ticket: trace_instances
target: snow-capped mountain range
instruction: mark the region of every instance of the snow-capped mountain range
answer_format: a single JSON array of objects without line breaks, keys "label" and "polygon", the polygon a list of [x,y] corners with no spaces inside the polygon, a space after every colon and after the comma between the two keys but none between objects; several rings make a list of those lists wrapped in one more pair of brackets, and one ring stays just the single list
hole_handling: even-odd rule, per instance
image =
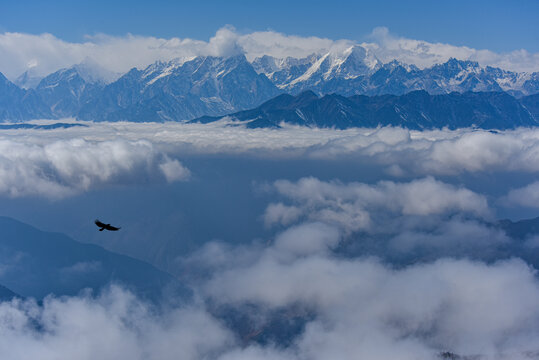
[{"label": "snow-capped mountain range", "polygon": [[490,67],[482,67],[476,62],[451,59],[445,63],[428,68],[420,69],[414,65],[405,64],[395,60],[384,64],[365,48],[357,45],[338,52],[330,52],[301,59],[286,58],[282,59],[265,56],[255,59],[252,64],[258,72],[263,73],[279,88],[291,94],[296,94],[306,90],[311,90],[320,95],[334,93],[346,96],[357,95],[379,95],[386,94],[401,95],[414,90],[425,90],[431,94],[440,94],[453,92],[480,91],[504,91],[519,97],[539,92],[539,82],[538,73],[517,73]]},{"label": "snow-capped mountain range", "polygon": [[447,62],[423,69],[396,61],[383,63],[366,48],[357,45],[323,54],[313,54],[304,58],[262,56],[251,61],[242,55],[227,57],[202,56],[155,62],[144,69],[134,68],[122,76],[110,72],[88,61],[70,68],[59,70],[41,79],[36,78],[31,71],[24,73],[13,83],[0,74],[0,121],[18,121],[39,118],[51,118],[74,117],[85,120],[102,121],[182,121],[204,116],[217,116],[253,108],[282,93],[295,95],[308,90],[319,96],[334,94],[345,96],[360,95],[402,95],[415,90],[424,90],[431,94],[445,94],[453,92],[506,92],[518,98],[539,93],[538,73],[518,73],[490,67],[482,67],[476,62],[451,59]]}]

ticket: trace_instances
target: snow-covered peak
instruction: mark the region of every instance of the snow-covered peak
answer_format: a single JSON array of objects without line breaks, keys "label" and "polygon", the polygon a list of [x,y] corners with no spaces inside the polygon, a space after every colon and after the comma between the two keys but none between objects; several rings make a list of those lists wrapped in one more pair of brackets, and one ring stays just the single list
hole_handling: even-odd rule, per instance
[{"label": "snow-covered peak", "polygon": [[73,66],[73,68],[86,82],[91,83],[98,83],[107,84],[112,82],[118,79],[122,74],[108,70],[103,67],[94,61],[88,58],[87,57],[84,61],[79,64]]},{"label": "snow-covered peak", "polygon": [[404,63],[398,60],[393,60],[389,62],[382,65],[382,67],[392,72],[399,68],[403,68],[406,72],[419,71],[418,67],[412,64],[410,64]]},{"label": "snow-covered peak", "polygon": [[308,56],[303,58],[286,57],[284,58],[277,58],[272,56],[266,55],[255,59],[252,63],[255,70],[259,73],[263,73],[267,75],[271,74],[277,71],[289,70],[293,67],[308,65],[312,65],[320,56],[316,54],[312,54]]},{"label": "snow-covered peak", "polygon": [[38,75],[34,68],[30,68],[30,69],[26,71],[15,79],[14,83],[21,88],[26,89],[31,89],[36,87],[39,83],[43,77]]},{"label": "snow-covered peak", "polygon": [[317,58],[305,72],[291,81],[289,85],[293,86],[299,83],[304,82],[317,83],[323,80],[326,81],[333,78],[346,79],[353,79],[365,75],[371,74],[381,66],[381,62],[377,59],[375,55],[367,49],[359,45],[355,45],[344,49],[333,50]]},{"label": "snow-covered peak", "polygon": [[345,55],[348,61],[355,61],[364,64],[368,69],[375,70],[381,66],[380,60],[375,56],[373,52],[366,48],[359,45],[355,45],[346,49],[343,54]]},{"label": "snow-covered peak", "polygon": [[159,80],[176,74],[190,74],[187,76],[198,76],[205,72],[205,77],[213,77],[224,76],[231,70],[242,64],[248,64],[246,57],[242,54],[227,57],[205,56],[177,58],[166,62],[162,61],[158,61],[152,64],[142,71],[142,79],[145,79],[147,87],[152,85]]},{"label": "snow-covered peak", "polygon": [[330,52],[329,58],[331,62],[328,72],[325,75],[326,78],[333,76],[345,78],[356,78],[356,77],[372,73],[378,69],[381,65],[381,63],[377,57],[369,50],[359,45],[355,45],[345,49],[343,52]]},{"label": "snow-covered peak", "polygon": [[193,59],[194,58],[181,57],[183,58],[176,58],[169,61],[157,61],[149,66],[143,70],[142,78],[147,80],[147,86],[152,84],[161,78],[167,77],[173,73],[177,69],[181,67],[184,63]]}]

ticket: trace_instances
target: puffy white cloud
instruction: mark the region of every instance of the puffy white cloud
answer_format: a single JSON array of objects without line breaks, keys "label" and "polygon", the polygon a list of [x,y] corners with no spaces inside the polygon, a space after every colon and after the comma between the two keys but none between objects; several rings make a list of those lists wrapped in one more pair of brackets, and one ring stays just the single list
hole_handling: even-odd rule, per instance
[{"label": "puffy white cloud", "polygon": [[[209,41],[176,37],[168,39],[145,36],[137,36],[129,34],[125,36],[111,36],[104,34],[88,36],[85,42],[77,43],[67,42],[47,33],[38,35],[21,33],[0,33],[0,71],[12,80],[25,71],[31,69],[33,75],[42,76],[62,68],[76,64],[88,59],[114,72],[126,72],[133,67],[142,68],[158,60],[185,59],[200,55],[230,56],[242,52],[251,60],[258,56],[267,55],[278,57],[304,57],[314,53],[324,53],[330,51],[339,51],[358,42],[353,40],[334,40],[325,38],[296,36],[270,31],[265,31],[241,34],[228,26],[217,30],[215,35]],[[360,44],[372,50],[374,54],[384,62],[396,59],[422,67],[428,66],[445,61],[451,57],[474,60],[485,66],[489,65],[516,71],[539,71],[539,54],[530,53],[523,49],[504,54],[500,54],[487,50],[482,50],[397,37],[389,33],[387,27],[373,29],[372,38],[374,42]]]},{"label": "puffy white cloud", "polygon": [[504,232],[498,229],[487,226],[483,223],[471,220],[451,219],[449,221],[433,222],[427,226],[410,223],[403,225],[401,230],[395,229],[396,233],[389,242],[388,247],[388,252],[393,250],[406,254],[414,254],[415,251],[423,249],[432,249],[437,250],[440,254],[451,255],[455,254],[462,255],[463,253],[471,256],[476,252],[481,252],[486,250],[495,251],[496,246],[507,244],[510,240]]},{"label": "puffy white cloud", "polygon": [[539,208],[539,181],[530,184],[524,187],[510,190],[506,197],[503,200],[509,204],[512,205],[522,206],[534,208]]},{"label": "puffy white cloud", "polygon": [[[303,223],[283,230],[270,241],[238,246],[217,242],[210,242],[193,254],[183,259],[189,270],[182,277],[194,287],[197,299],[192,303],[160,308],[147,304],[126,291],[114,286],[99,296],[84,294],[74,297],[46,298],[42,306],[31,300],[16,300],[0,303],[0,354],[11,359],[38,357],[42,359],[72,358],[83,359],[176,359],[179,353],[184,359],[254,359],[267,360],[372,358],[433,359],[442,351],[491,359],[532,359],[539,349],[536,340],[539,335],[539,281],[534,270],[522,261],[514,259],[487,264],[468,260],[445,259],[395,268],[374,258],[353,258],[332,251],[347,240],[343,235],[343,226],[336,221]],[[484,198],[474,193],[427,178],[405,183],[382,182],[372,185],[356,183],[345,184],[308,178],[297,182],[279,181],[274,185],[281,194],[297,202],[296,208],[316,213],[321,206],[333,207],[340,202],[386,211],[411,217],[455,211],[482,214],[485,210]],[[451,235],[456,239],[454,245],[460,248],[466,242],[483,244],[493,237],[477,221],[452,219],[437,225],[437,231],[420,233],[415,226],[400,225],[404,235],[391,245],[400,244],[403,251],[409,251],[422,243],[436,243]],[[238,338],[242,333],[227,317],[228,313],[216,315],[215,306],[242,312],[246,305],[255,307],[256,311],[242,313],[254,325],[253,332],[290,332],[290,345],[244,342]],[[288,329],[286,323],[274,328],[265,326],[265,322],[273,316],[289,316],[297,311],[303,315],[304,327]],[[428,206],[405,207],[418,187],[431,189]],[[90,271],[96,264],[80,263],[68,271]],[[286,315],[274,314],[285,308]]]},{"label": "puffy white cloud", "polygon": [[178,162],[155,150],[151,143],[144,141],[113,140],[96,142],[77,138],[69,140],[54,140],[42,143],[19,141],[4,137],[0,142],[0,193],[13,197],[35,195],[53,198],[59,198],[75,194],[103,184],[112,183],[127,183],[145,181],[154,177],[155,170],[159,169],[167,181],[185,180],[189,175],[189,171]]},{"label": "puffy white cloud", "polygon": [[[287,180],[279,180],[275,182],[274,187],[278,193],[293,201],[295,219],[299,218],[299,214],[310,219],[337,225],[348,231],[373,231],[389,218],[408,215],[415,215],[422,216],[466,213],[480,217],[490,217],[490,211],[485,197],[464,188],[458,188],[438,181],[431,177],[427,177],[406,183],[397,183],[389,181],[382,181],[374,185],[359,183],[343,184],[339,182],[326,182],[313,178],[304,178],[294,183]],[[288,215],[290,211],[288,207],[283,205],[272,205],[266,210],[265,219],[266,224],[284,221],[284,225],[292,221]],[[375,220],[373,226],[373,217],[373,213],[384,220]]]},{"label": "puffy white cloud", "polygon": [[176,359],[179,353],[185,359],[201,359],[216,353],[233,341],[231,333],[201,308],[191,308],[173,309],[167,312],[165,317],[156,315],[153,308],[122,289],[113,286],[111,290],[96,298],[84,295],[78,297],[46,298],[42,307],[31,300],[26,301],[18,300],[0,303],[0,352],[4,358],[15,359],[37,358],[44,359],[72,358],[81,359]]},{"label": "puffy white cloud", "polygon": [[302,210],[295,206],[289,206],[282,203],[273,203],[268,205],[265,212],[264,217],[264,222],[266,226],[270,226],[275,223],[280,223],[284,225],[288,225],[296,221],[302,214]]},{"label": "puffy white cloud", "polygon": [[[521,129],[493,132],[472,129],[417,131],[389,127],[372,129],[362,128],[339,130],[286,126],[281,129],[250,129],[228,125],[225,121],[211,124],[155,123],[86,123],[87,127],[77,127],[53,130],[0,130],[0,192],[14,196],[37,194],[48,194],[55,197],[86,190],[96,185],[113,181],[141,181],[141,177],[131,177],[127,174],[144,173],[151,178],[153,173],[162,174],[169,182],[189,178],[190,172],[176,159],[189,154],[228,154],[252,156],[262,158],[303,158],[344,161],[348,159],[352,167],[359,160],[382,169],[392,177],[436,175],[453,175],[489,171],[533,173],[539,171],[539,129]],[[274,204],[265,217],[268,224],[274,222],[290,223],[300,215],[293,207]],[[406,213],[417,214],[429,211],[430,202],[409,201],[401,196],[399,204]],[[359,221],[369,222],[364,214],[358,213],[353,216]],[[414,197],[422,196],[422,191],[416,190]],[[466,194],[459,198],[464,207]]]},{"label": "puffy white cloud", "polygon": [[185,168],[178,160],[174,159],[170,159],[167,157],[165,157],[165,161],[158,165],[161,171],[162,171],[167,181],[170,182],[178,181],[187,179],[190,177],[190,173],[189,169]]},{"label": "puffy white cloud", "polygon": [[305,256],[314,254],[325,253],[337,246],[340,238],[338,230],[323,223],[311,223],[297,226],[289,229],[278,236],[275,240],[274,248],[278,252],[282,252],[296,256]]},{"label": "puffy white cloud", "polygon": [[364,158],[386,167],[390,174],[429,175],[440,174],[451,175],[467,172],[476,172],[500,170],[534,172],[539,171],[539,129],[522,128],[496,132],[472,129],[415,131],[394,127],[372,128],[357,128],[345,130],[321,129],[292,126],[286,126],[281,129],[248,129],[236,126],[228,126],[227,121],[207,124],[187,124],[170,122],[162,124],[142,123],[88,123],[89,127],[82,127],[36,133],[32,130],[1,131],[0,135],[20,136],[26,139],[54,139],[65,137],[79,137],[95,141],[113,140],[118,137],[132,141],[144,140],[156,145],[166,146],[167,151],[180,151],[186,153],[216,154],[221,153],[292,158],[303,157],[321,159]]},{"label": "puffy white cloud", "polygon": [[[323,248],[308,255],[293,248],[282,247],[278,241],[266,249],[258,248],[258,260],[241,264],[230,263],[228,269],[218,270],[204,286],[205,294],[218,303],[239,306],[243,304],[258,304],[267,310],[299,306],[307,308],[316,315],[307,325],[286,355],[296,358],[324,359],[328,358],[351,359],[358,357],[373,358],[433,359],[438,352],[449,350],[462,355],[482,355],[489,359],[525,359],[536,351],[537,345],[533,339],[539,332],[539,312],[534,304],[539,298],[539,284],[532,269],[517,259],[489,265],[463,260],[440,260],[427,264],[410,266],[399,270],[391,269],[372,259],[349,259],[332,256]],[[304,244],[318,237],[314,233],[319,225],[313,224],[313,233],[305,229],[312,225],[304,224],[301,231],[284,232],[285,236],[305,237],[297,242]],[[249,352],[261,356],[266,353],[259,348],[249,348]],[[268,351],[268,359],[276,356],[275,351]]]},{"label": "puffy white cloud", "polygon": [[[72,358],[83,359],[175,359],[180,353],[184,359],[325,359],[332,358],[347,359],[366,358],[433,359],[442,351],[449,350],[460,355],[477,356],[487,359],[531,359],[538,350],[536,339],[539,334],[539,283],[532,269],[517,259],[487,265],[467,260],[445,259],[426,264],[419,264],[396,270],[373,259],[351,259],[335,257],[322,247],[306,252],[282,245],[277,239],[273,245],[249,249],[256,255],[249,263],[226,262],[226,267],[210,273],[209,279],[197,282],[200,300],[241,309],[243,304],[257,305],[263,314],[285,308],[304,308],[314,315],[305,319],[305,328],[299,329],[289,346],[250,343],[245,346],[236,337],[236,328],[213,315],[201,302],[157,309],[116,286],[97,296],[83,294],[73,297],[47,297],[41,306],[32,300],[16,300],[0,303],[0,354],[12,360],[36,357],[42,359]],[[279,235],[302,245],[317,235],[320,224],[306,224],[300,232],[297,228]],[[233,255],[242,248],[219,248]],[[211,268],[211,259],[198,258],[203,262]],[[214,255],[220,251],[213,248]]]},{"label": "puffy white cloud", "polygon": [[[323,181],[310,177],[293,182],[286,180],[276,180],[272,186],[263,186],[267,191],[273,189],[282,201],[268,205],[264,215],[265,226],[277,225],[286,226],[307,221],[318,222],[332,226],[346,239],[344,245],[346,249],[358,249],[359,253],[375,255],[393,261],[409,263],[421,258],[432,259],[447,256],[464,256],[487,259],[495,258],[497,252],[511,241],[502,230],[488,223],[494,219],[493,210],[489,207],[486,197],[462,187],[457,187],[428,177],[400,183],[389,181],[381,181],[375,184],[356,183],[342,183],[338,181]],[[312,240],[311,246],[319,248],[319,240]],[[338,244],[334,244],[326,248],[334,248]]]},{"label": "puffy white cloud", "polygon": [[360,131],[331,139],[324,145],[311,147],[311,157],[331,158],[341,155],[352,155],[373,158],[380,164],[386,164],[388,174],[398,176],[408,174],[437,174],[452,175],[465,172],[500,171],[516,171],[535,172],[539,170],[539,130],[522,128],[514,130],[502,131],[494,133],[489,131],[468,129],[457,130],[409,131],[405,129],[389,127],[385,128]]},{"label": "puffy white cloud", "polygon": [[355,44],[354,40],[332,40],[327,38],[294,36],[272,31],[265,31],[261,32],[255,32],[243,35],[239,37],[238,42],[245,52],[247,57],[251,59],[265,55],[269,55],[279,58],[293,57],[300,58],[306,57],[312,54],[320,54],[332,51],[341,51]]}]

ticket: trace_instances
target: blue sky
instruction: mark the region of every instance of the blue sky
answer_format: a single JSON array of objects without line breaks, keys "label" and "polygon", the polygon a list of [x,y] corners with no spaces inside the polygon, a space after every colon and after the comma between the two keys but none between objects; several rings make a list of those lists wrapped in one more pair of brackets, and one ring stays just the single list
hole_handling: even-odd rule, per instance
[{"label": "blue sky", "polygon": [[277,0],[269,1],[218,1],[214,0],[194,2],[155,0],[151,2],[145,1],[107,0],[83,1],[64,0],[52,1],[30,0],[2,2],[0,16],[0,32],[21,32],[35,34],[47,32],[67,41],[82,41],[87,34],[105,33],[112,35],[123,35],[128,33],[161,37],[187,37],[206,40],[220,27],[229,24],[241,32],[248,32],[271,29],[280,32],[305,36],[310,35],[335,39],[344,38],[356,40],[367,40],[372,29],[378,26],[387,26],[395,35],[434,42],[441,42],[500,52],[506,52],[522,48],[532,52],[539,52],[539,27],[537,19],[539,12],[539,0],[444,1],[337,1],[304,0],[294,1]]}]

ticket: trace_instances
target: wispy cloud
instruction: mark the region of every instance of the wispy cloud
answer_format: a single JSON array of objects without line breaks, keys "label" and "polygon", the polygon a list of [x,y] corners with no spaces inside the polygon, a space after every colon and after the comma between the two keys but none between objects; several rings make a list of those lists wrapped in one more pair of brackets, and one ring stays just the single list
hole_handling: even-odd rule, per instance
[{"label": "wispy cloud", "polygon": [[[123,73],[134,67],[142,68],[158,60],[184,59],[201,55],[228,56],[243,52],[251,60],[258,56],[267,55],[278,57],[304,57],[314,53],[324,53],[330,51],[339,51],[359,42],[345,39],[337,40],[315,37],[303,37],[271,31],[266,31],[243,34],[228,26],[217,30],[215,35],[208,40],[184,38],[172,38],[168,39],[136,35],[114,36],[103,34],[87,37],[87,41],[80,43],[67,42],[50,34],[0,33],[0,71],[12,80],[25,71],[31,69],[35,75],[42,76],[62,68],[76,64],[89,59],[111,71]],[[395,59],[421,67],[425,67],[445,61],[451,57],[466,60],[475,60],[484,66],[489,65],[515,71],[539,71],[539,54],[530,53],[524,49],[502,54],[491,51],[404,38],[391,34],[386,27],[373,29],[372,42],[360,44],[371,50],[381,60],[385,62]]]},{"label": "wispy cloud", "polygon": [[404,38],[391,33],[387,27],[378,27],[373,30],[370,36],[374,43],[364,43],[363,45],[373,51],[382,62],[387,62],[396,59],[405,63],[413,64],[421,68],[429,67],[435,64],[445,62],[450,58],[456,58],[462,60],[467,60],[476,61],[483,66],[491,66],[509,70],[518,71],[531,72],[538,71],[539,67],[539,54],[529,52],[524,49],[517,50],[507,53],[498,53],[485,49],[476,49],[463,46],[459,46],[443,43],[431,43],[421,40]]}]

